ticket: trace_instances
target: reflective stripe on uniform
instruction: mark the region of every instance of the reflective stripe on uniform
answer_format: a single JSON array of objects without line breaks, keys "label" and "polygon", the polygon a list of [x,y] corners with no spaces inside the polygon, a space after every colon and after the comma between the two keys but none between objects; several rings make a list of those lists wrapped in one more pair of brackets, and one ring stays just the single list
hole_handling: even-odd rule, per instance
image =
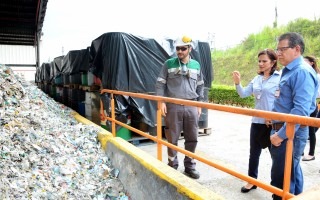
[{"label": "reflective stripe on uniform", "polygon": [[199,81],[198,80],[197,85],[203,85],[204,83],[204,81]]},{"label": "reflective stripe on uniform", "polygon": [[[168,73],[175,73],[181,71],[182,71],[181,68],[182,67],[178,67],[176,68],[172,68],[168,69]],[[189,72],[197,74],[200,74],[200,70],[188,68]]]},{"label": "reflective stripe on uniform", "polygon": [[194,69],[187,69],[190,70],[191,73],[200,74],[200,70]]},{"label": "reflective stripe on uniform", "polygon": [[166,84],[166,80],[160,77],[159,78],[158,76],[157,81],[162,83],[165,84]]},{"label": "reflective stripe on uniform", "polygon": [[177,68],[172,68],[168,69],[168,73],[174,73],[179,70],[180,72],[181,68],[179,67]]},{"label": "reflective stripe on uniform", "polygon": [[173,161],[174,161],[176,156],[172,157],[168,156],[168,160]]}]

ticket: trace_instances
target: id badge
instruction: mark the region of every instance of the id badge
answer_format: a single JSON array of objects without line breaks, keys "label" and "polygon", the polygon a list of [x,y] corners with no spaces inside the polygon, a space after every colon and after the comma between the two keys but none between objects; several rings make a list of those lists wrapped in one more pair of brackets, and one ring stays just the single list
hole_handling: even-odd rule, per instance
[{"label": "id badge", "polygon": [[275,92],[274,96],[277,98],[280,96],[280,90],[278,88]]},{"label": "id badge", "polygon": [[261,94],[257,94],[256,99],[259,100],[260,100],[261,96]]}]

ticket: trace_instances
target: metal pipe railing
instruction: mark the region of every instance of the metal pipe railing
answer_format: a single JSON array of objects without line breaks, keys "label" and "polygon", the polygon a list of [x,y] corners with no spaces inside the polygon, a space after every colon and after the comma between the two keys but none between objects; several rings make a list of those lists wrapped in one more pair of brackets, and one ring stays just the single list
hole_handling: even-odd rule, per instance
[{"label": "metal pipe railing", "polygon": [[[147,138],[152,140],[157,143],[157,159],[162,160],[162,145],[164,145],[197,160],[243,180],[251,183],[272,193],[282,197],[282,199],[288,199],[296,196],[289,192],[290,190],[290,183],[292,159],[293,143],[295,124],[298,124],[310,126],[320,127],[320,119],[295,115],[266,111],[230,106],[185,100],[151,95],[145,94],[103,89],[102,89],[100,94],[111,93],[111,118],[105,115],[102,101],[100,104],[100,112],[102,119],[106,119],[112,122],[112,135],[116,137],[116,123]],[[161,102],[166,102],[186,105],[233,113],[264,118],[272,120],[279,120],[287,123],[286,134],[288,138],[286,149],[284,179],[283,190],[264,182],[230,169],[226,166],[216,163],[196,154],[162,140],[162,125]],[[115,108],[114,95],[123,95],[157,101],[157,125],[157,137],[152,136],[144,132],[134,128],[115,119]]]}]

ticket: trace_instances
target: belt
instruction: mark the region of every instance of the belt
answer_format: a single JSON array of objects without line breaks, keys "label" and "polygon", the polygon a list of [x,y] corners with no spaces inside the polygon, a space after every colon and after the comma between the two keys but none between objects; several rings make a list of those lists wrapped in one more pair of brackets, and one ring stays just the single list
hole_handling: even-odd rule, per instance
[{"label": "belt", "polygon": [[284,124],[284,122],[280,122],[276,123],[273,123],[272,125],[272,129],[278,131],[281,129]]},{"label": "belt", "polygon": [[[272,125],[272,129],[276,131],[279,131],[282,127],[284,124],[284,122],[276,122],[278,123],[273,123]],[[300,125],[300,128],[304,128],[307,126],[305,125]]]}]

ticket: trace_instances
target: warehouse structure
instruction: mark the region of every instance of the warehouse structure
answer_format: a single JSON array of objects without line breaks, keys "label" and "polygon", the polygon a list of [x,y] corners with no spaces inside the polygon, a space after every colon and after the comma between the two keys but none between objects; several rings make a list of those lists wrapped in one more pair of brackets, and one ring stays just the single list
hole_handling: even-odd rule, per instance
[{"label": "warehouse structure", "polygon": [[47,4],[48,0],[2,0],[0,4],[0,63],[10,67],[16,72],[20,72],[30,76],[34,75],[36,68],[40,66],[40,41],[42,33],[42,29],[46,12]]}]

